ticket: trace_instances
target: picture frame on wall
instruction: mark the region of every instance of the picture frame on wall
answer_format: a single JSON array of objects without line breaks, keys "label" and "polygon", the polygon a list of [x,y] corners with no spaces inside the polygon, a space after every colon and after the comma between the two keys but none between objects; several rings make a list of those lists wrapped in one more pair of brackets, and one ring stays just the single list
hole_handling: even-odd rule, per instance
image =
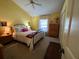
[{"label": "picture frame on wall", "polygon": [[7,26],[7,22],[5,21],[0,21],[0,26]]}]

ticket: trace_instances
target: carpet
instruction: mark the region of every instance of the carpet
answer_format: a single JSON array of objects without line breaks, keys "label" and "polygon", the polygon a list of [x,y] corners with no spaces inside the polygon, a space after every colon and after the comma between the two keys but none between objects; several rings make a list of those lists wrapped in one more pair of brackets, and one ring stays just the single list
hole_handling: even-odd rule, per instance
[{"label": "carpet", "polygon": [[35,47],[36,48],[32,51],[29,51],[29,47],[28,49],[27,45],[19,43],[20,42],[12,42],[14,43],[11,42],[10,44],[6,45],[6,47],[4,49],[4,59],[44,59],[44,57],[47,51],[48,45],[49,47],[50,42],[54,42],[59,43],[59,40],[55,38],[47,37],[44,38],[44,39],[39,42],[38,43]]},{"label": "carpet", "polygon": [[59,53],[59,51],[61,48],[59,43],[51,42],[50,43],[48,47],[46,52],[45,57],[44,59],[61,59],[61,53]]}]

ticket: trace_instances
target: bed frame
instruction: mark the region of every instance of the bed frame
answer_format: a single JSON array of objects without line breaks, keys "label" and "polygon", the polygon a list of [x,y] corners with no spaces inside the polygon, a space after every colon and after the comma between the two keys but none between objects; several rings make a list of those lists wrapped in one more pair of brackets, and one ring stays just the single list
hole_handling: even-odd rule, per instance
[{"label": "bed frame", "polygon": [[[21,39],[21,35],[20,37],[16,35],[15,34],[14,40],[15,40],[22,43],[27,44],[27,48],[28,46],[30,50],[33,50],[38,43],[44,38],[44,33],[42,32],[37,33],[34,37],[30,38],[29,38],[25,36],[24,35]],[[30,42],[26,43],[28,42],[24,40],[27,40]],[[30,40],[31,41],[29,41],[29,40]]]},{"label": "bed frame", "polygon": [[[29,48],[30,50],[33,50],[35,46],[41,39],[44,38],[44,32],[39,32],[33,36],[32,38],[30,38],[25,36],[25,37],[21,37],[21,36],[19,37],[18,35],[15,35],[14,39],[15,38],[15,40],[22,42],[28,45],[27,46],[29,46]],[[26,26],[22,24],[17,24],[13,26]],[[28,42],[26,40],[28,40]],[[29,43],[28,43],[29,42]]]}]

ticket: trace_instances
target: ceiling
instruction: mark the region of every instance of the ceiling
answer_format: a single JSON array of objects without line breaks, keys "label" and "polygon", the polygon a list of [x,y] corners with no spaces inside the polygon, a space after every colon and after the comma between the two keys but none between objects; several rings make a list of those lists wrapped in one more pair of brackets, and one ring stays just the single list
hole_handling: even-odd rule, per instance
[{"label": "ceiling", "polygon": [[63,4],[64,2],[64,0],[33,0],[36,2],[42,5],[40,6],[34,5],[35,7],[34,9],[30,3],[30,5],[26,5],[31,1],[29,0],[11,0],[14,2],[25,11],[32,16],[36,16],[43,15],[50,14],[54,12],[60,12]]}]

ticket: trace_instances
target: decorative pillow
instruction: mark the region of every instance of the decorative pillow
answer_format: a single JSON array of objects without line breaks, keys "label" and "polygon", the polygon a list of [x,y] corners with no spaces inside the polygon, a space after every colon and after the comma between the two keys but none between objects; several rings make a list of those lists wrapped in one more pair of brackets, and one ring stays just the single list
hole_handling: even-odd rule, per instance
[{"label": "decorative pillow", "polygon": [[27,28],[23,28],[22,30],[21,28],[21,32],[25,32],[29,30]]},{"label": "decorative pillow", "polygon": [[30,30],[31,30],[30,27],[29,25],[29,27],[22,24],[17,24],[19,25],[15,25],[14,27],[17,33],[18,32],[24,32]]}]

